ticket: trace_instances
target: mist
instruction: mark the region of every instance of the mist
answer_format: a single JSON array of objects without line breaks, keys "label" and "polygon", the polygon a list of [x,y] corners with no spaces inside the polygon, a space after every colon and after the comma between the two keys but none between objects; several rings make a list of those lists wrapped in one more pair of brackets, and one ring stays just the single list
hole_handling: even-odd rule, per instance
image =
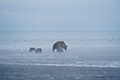
[{"label": "mist", "polygon": [[9,1],[10,0],[6,0],[4,1],[0,1],[0,30],[3,31],[37,31],[41,30],[45,31],[54,30],[120,30],[120,7],[120,1],[118,0],[95,0],[65,0],[60,1],[50,0],[52,1],[46,0],[32,0],[30,1],[26,0],[22,1],[18,0],[17,1],[13,0]]}]

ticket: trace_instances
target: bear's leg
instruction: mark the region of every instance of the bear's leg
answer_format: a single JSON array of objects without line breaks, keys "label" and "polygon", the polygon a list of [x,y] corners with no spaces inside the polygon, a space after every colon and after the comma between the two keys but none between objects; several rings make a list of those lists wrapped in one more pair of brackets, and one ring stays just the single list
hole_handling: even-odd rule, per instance
[{"label": "bear's leg", "polygon": [[55,52],[53,51],[57,48],[53,47],[52,52]]},{"label": "bear's leg", "polygon": [[59,47],[61,48],[57,48],[57,52],[63,52],[63,48]]}]

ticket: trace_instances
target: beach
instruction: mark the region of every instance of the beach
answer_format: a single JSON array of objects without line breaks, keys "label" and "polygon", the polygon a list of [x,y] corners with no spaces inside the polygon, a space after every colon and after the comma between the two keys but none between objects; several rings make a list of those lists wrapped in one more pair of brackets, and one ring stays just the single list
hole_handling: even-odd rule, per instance
[{"label": "beach", "polygon": [[[86,31],[76,32],[72,31],[64,32],[16,32],[12,31],[14,32],[0,32],[0,61],[0,80],[119,80],[120,78],[120,42],[119,31]],[[65,41],[66,45],[68,46],[67,51],[63,50],[64,52],[60,53],[54,52],[52,52],[52,48],[53,44],[57,41]],[[29,48],[32,46],[36,48],[42,48],[42,53],[39,53],[29,52]]]},{"label": "beach", "polygon": [[120,78],[120,68],[105,68],[89,67],[79,67],[57,66],[35,66],[31,65],[27,66],[20,65],[22,66],[14,65],[0,65],[0,79],[3,80],[119,80]]},{"label": "beach", "polygon": [[[87,48],[89,47],[85,47],[79,52],[78,52],[71,50],[72,52],[57,53],[48,52],[49,50],[45,52],[39,53],[28,53],[27,50],[23,53],[19,52],[19,50],[0,50],[0,80],[119,80],[120,78],[120,74],[119,55],[119,51],[120,50],[116,49],[120,47],[113,48],[113,47],[96,47]],[[104,54],[103,52],[110,54],[108,55]],[[116,53],[112,54],[113,50]],[[99,52],[99,56],[98,54],[95,54]],[[93,50],[94,49],[96,50]],[[108,50],[105,50],[106,49]],[[76,53],[73,53],[74,52]]]},{"label": "beach", "polygon": [[0,0],[0,80],[120,80],[120,0]]}]

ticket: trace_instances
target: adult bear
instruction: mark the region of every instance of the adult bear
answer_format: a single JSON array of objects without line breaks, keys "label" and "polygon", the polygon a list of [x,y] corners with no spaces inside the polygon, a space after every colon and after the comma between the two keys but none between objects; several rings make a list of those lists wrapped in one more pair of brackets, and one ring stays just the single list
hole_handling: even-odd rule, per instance
[{"label": "adult bear", "polygon": [[41,48],[37,48],[36,50],[35,48],[35,53],[41,53],[42,51],[42,49]]},{"label": "adult bear", "polygon": [[55,43],[54,44],[52,49],[53,53],[56,48],[57,52],[63,52],[63,48],[66,52],[67,48],[67,46],[64,41],[58,41]]}]

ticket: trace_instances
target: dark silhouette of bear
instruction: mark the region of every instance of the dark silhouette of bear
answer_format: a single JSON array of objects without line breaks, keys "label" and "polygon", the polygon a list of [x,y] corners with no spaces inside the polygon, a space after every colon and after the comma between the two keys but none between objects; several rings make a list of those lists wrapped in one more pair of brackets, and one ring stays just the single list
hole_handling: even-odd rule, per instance
[{"label": "dark silhouette of bear", "polygon": [[56,48],[57,52],[63,52],[63,48],[66,52],[67,48],[67,46],[64,41],[58,41],[55,43],[54,44],[52,49],[53,53]]},{"label": "dark silhouette of bear", "polygon": [[63,52],[63,48],[61,47],[59,47],[55,50],[57,50],[57,52]]},{"label": "dark silhouette of bear", "polygon": [[42,51],[42,49],[41,48],[37,48],[36,50],[35,48],[35,53],[41,53]]},{"label": "dark silhouette of bear", "polygon": [[34,46],[33,48],[32,46],[29,50],[29,52],[34,52],[35,50]]}]

